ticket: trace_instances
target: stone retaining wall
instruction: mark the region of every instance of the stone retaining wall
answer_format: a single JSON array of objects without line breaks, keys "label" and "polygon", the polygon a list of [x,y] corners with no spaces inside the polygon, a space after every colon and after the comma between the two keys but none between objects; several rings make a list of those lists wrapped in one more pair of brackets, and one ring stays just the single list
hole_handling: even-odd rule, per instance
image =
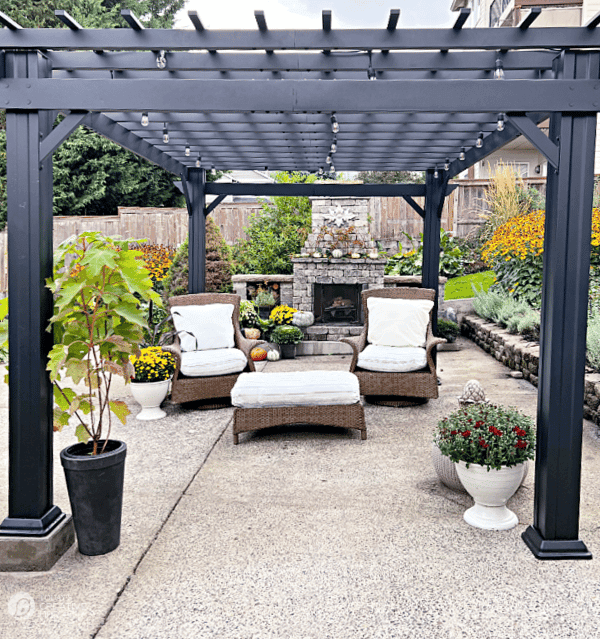
[{"label": "stone retaining wall", "polygon": [[[539,344],[510,333],[496,324],[475,315],[467,315],[462,318],[461,327],[462,334],[471,339],[483,349],[512,370],[522,374],[523,378],[530,382],[537,387],[538,383],[539,355]],[[587,372],[585,376],[584,407],[584,417],[600,426],[600,373]]]}]

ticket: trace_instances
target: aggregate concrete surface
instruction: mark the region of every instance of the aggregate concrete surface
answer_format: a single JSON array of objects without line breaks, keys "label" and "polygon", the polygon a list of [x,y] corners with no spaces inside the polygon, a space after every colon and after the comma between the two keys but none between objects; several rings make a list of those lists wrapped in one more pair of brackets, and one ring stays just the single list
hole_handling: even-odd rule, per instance
[{"label": "aggregate concrete surface", "polygon": [[[0,573],[0,636],[27,639],[181,639],[355,639],[370,638],[501,639],[590,638],[598,635],[600,610],[600,536],[598,493],[600,474],[600,442],[595,425],[584,421],[580,535],[595,557],[592,561],[538,562],[519,536],[532,521],[534,468],[508,506],[520,517],[518,527],[506,532],[483,531],[470,527],[461,519],[472,498],[451,491],[439,483],[431,462],[432,430],[439,419],[456,408],[456,399],[468,379],[479,379],[490,400],[512,405],[535,417],[537,390],[526,381],[509,377],[509,371],[468,340],[460,339],[461,351],[439,353],[440,398],[412,408],[365,406],[368,439],[362,442],[357,431],[326,427],[288,426],[241,435],[238,447],[232,444],[231,425],[232,409],[201,411],[167,404],[168,417],[154,422],[139,422],[131,415],[126,425],[115,426],[113,436],[128,442],[121,546],[103,557],[84,557],[73,546],[48,573]],[[348,369],[349,356],[321,356],[262,363],[262,370]],[[75,440],[66,429],[55,440],[55,504],[70,512],[58,451]],[[0,405],[3,435],[0,450],[3,460],[7,458],[6,390],[2,389]],[[2,517],[6,512],[7,472],[0,479]],[[118,390],[137,414],[138,410],[126,386]]]}]

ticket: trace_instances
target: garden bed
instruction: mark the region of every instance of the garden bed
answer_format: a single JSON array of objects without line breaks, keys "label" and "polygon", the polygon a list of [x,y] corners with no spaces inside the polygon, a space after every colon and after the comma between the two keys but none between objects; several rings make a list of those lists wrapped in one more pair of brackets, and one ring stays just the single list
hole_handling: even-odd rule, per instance
[{"label": "garden bed", "polygon": [[[461,329],[462,334],[470,339],[496,359],[512,370],[522,373],[522,377],[537,387],[538,383],[539,355],[539,344],[517,335],[512,334],[498,325],[475,315],[467,315],[462,318]],[[600,426],[600,373],[586,373],[585,378],[584,405],[584,417]]]}]

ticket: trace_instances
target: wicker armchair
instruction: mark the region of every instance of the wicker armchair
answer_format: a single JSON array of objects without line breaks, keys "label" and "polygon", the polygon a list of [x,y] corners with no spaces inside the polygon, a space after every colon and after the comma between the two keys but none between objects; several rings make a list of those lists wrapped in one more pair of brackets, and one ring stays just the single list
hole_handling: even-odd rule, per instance
[{"label": "wicker armchair", "polygon": [[[172,382],[171,399],[174,403],[201,402],[198,408],[204,409],[226,407],[231,406],[230,393],[240,373],[220,375],[209,377],[187,377],[181,373],[181,346],[179,336],[176,336],[173,344],[161,348],[174,356],[176,366]],[[240,296],[233,294],[222,294],[205,293],[170,297],[168,301],[170,307],[186,305],[230,304],[234,306],[232,317],[235,347],[243,352],[247,359],[247,365],[242,372],[251,372],[255,371],[254,363],[250,356],[250,351],[257,345],[265,342],[261,340],[248,340],[241,333],[239,322]]]},{"label": "wicker armchair", "polygon": [[363,332],[359,336],[340,339],[352,347],[353,353],[350,369],[359,379],[361,393],[368,402],[388,406],[407,406],[426,402],[430,398],[438,398],[438,386],[434,355],[434,349],[437,344],[444,343],[446,339],[433,337],[431,315],[427,329],[426,346],[427,366],[423,369],[412,372],[377,372],[361,369],[357,364],[358,357],[368,344],[369,315],[367,305],[367,299],[372,296],[396,299],[418,299],[435,300],[435,290],[412,287],[392,287],[382,289],[370,289],[362,292],[364,324]]}]

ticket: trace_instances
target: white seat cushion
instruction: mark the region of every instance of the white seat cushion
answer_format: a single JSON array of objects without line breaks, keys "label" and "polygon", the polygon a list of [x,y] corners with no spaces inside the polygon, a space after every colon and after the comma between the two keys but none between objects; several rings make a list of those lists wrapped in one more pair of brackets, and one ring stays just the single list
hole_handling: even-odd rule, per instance
[{"label": "white seat cushion", "polygon": [[430,312],[433,307],[433,301],[422,299],[392,299],[373,296],[367,298],[368,318],[368,342],[378,346],[403,347],[425,347]]},{"label": "white seat cushion", "polygon": [[186,352],[182,352],[181,357],[181,365],[180,370],[182,374],[191,377],[207,377],[231,374],[241,372],[246,366],[248,362],[246,355],[240,349],[229,348],[225,349],[218,349]]},{"label": "white seat cushion", "polygon": [[240,375],[231,393],[232,405],[243,408],[285,407],[333,405],[351,405],[360,401],[359,379],[352,373],[345,371],[303,371],[299,372],[265,373],[259,372],[245,373]]},{"label": "white seat cushion", "polygon": [[207,304],[205,305],[188,305],[171,307],[171,312],[175,328],[179,335],[182,352],[234,348],[234,330],[232,318],[234,308],[234,304]]},{"label": "white seat cushion", "polygon": [[376,372],[410,372],[419,370],[427,366],[426,349],[418,347],[399,347],[368,345],[358,356],[357,366],[363,369]]}]

